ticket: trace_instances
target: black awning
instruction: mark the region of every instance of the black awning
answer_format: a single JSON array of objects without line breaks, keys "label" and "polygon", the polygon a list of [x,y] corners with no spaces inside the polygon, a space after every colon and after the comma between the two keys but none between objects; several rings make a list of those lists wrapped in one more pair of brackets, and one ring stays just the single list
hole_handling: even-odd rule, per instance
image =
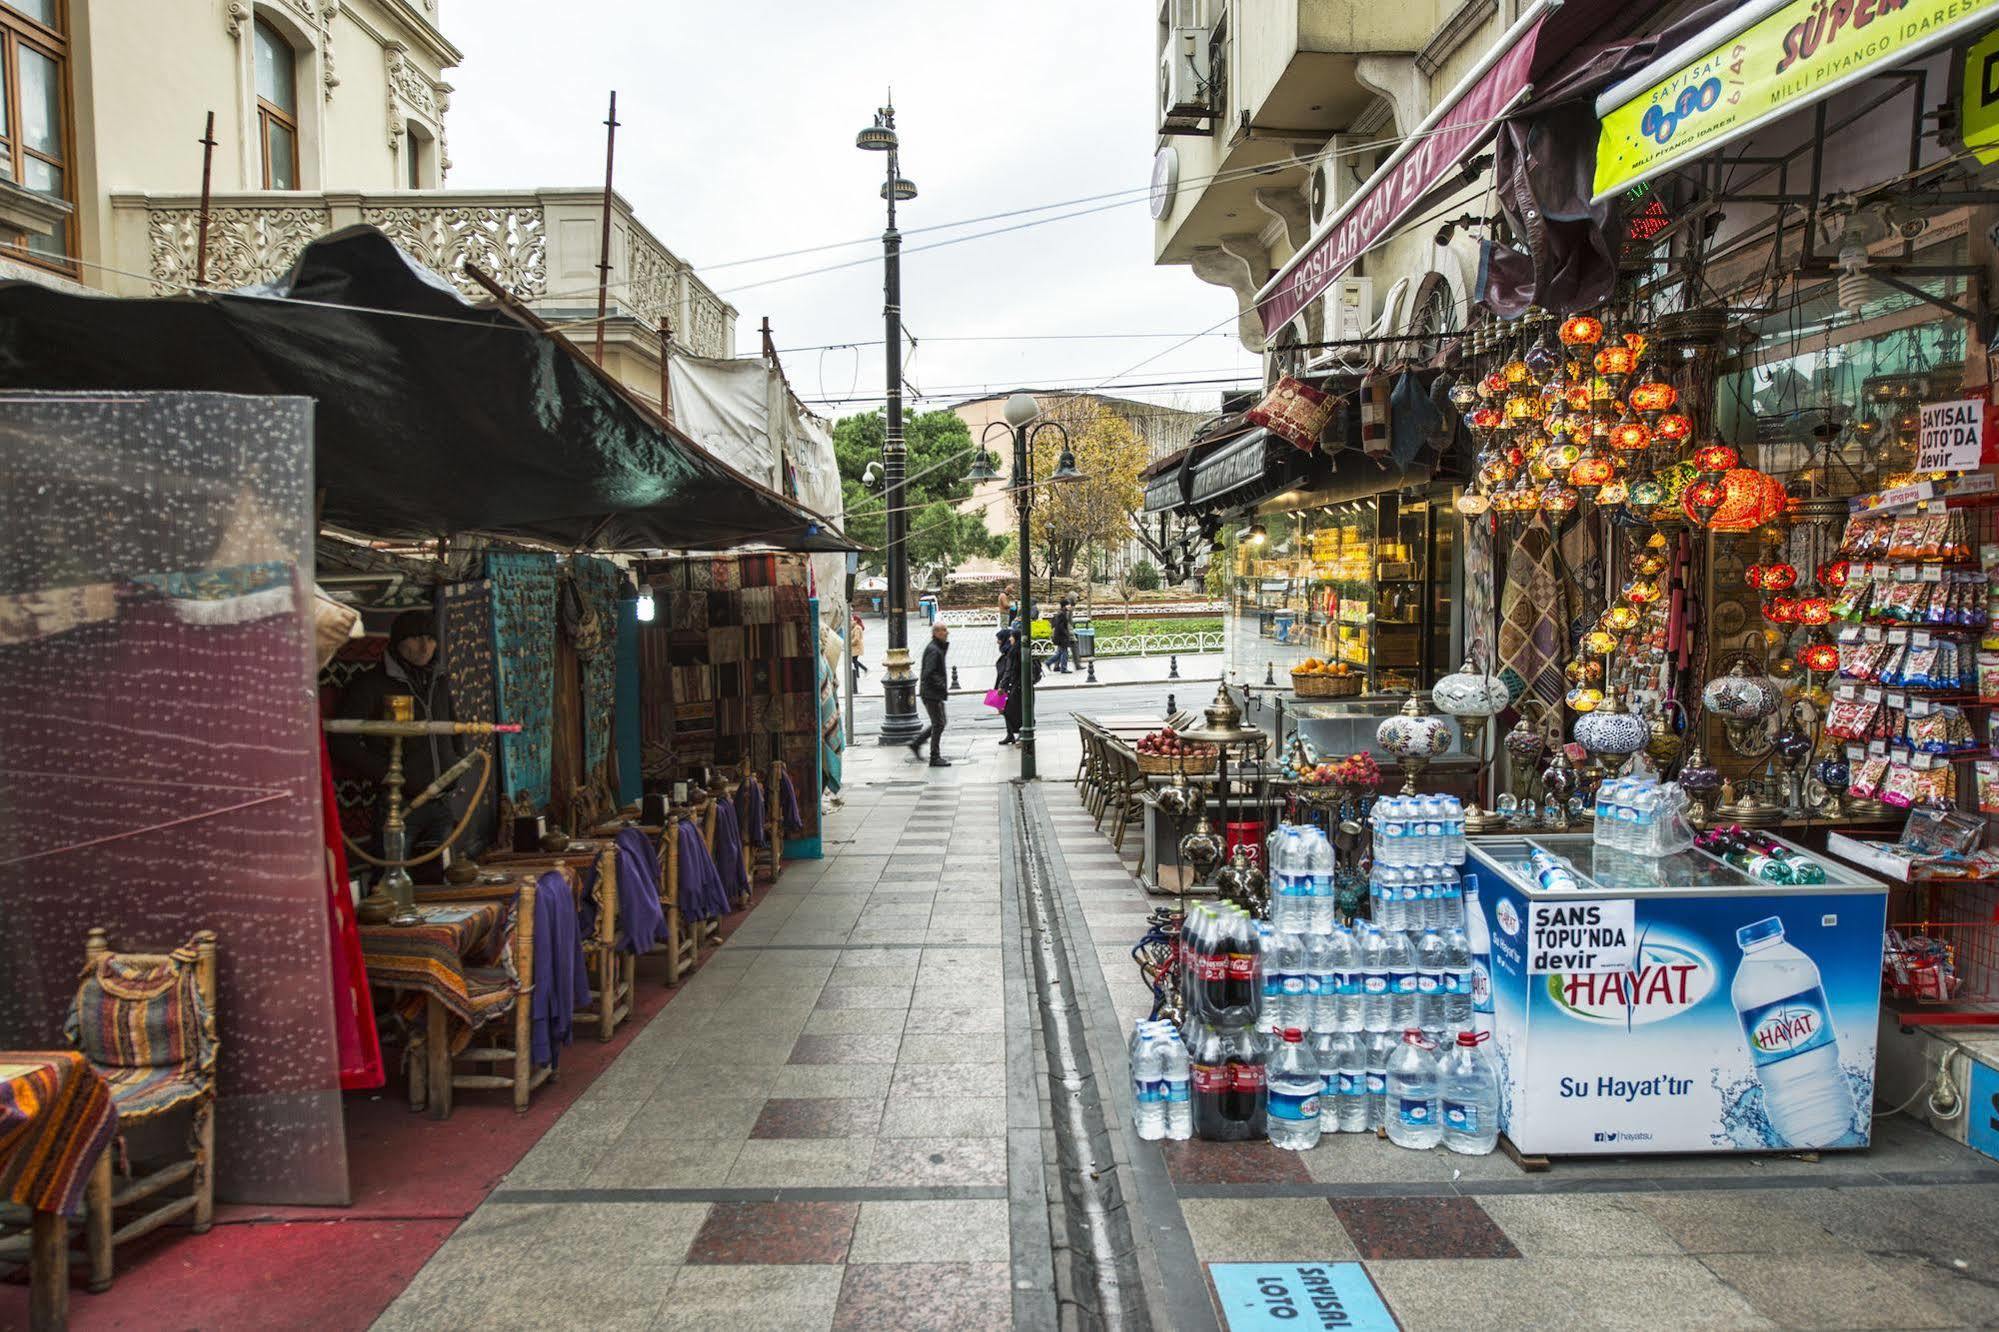
[{"label": "black awning", "polygon": [[751,543],[798,551],[854,549],[825,518],[734,471],[671,427],[575,348],[523,313],[469,302],[370,227],[352,227],[315,240],[281,282],[233,293],[151,299],[74,296],[27,282],[0,284],[0,388],[60,390],[190,390],[307,396],[315,400],[315,485],[323,492],[322,523],[371,536],[405,539],[479,533],[576,549],[722,549]]}]

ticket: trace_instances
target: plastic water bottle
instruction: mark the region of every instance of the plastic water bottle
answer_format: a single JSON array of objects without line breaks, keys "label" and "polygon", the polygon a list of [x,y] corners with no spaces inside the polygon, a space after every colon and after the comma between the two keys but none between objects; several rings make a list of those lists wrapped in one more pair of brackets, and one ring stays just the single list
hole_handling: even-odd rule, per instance
[{"label": "plastic water bottle", "polygon": [[[1364,1132],[1368,1127],[1367,1048],[1362,1037],[1354,1033],[1342,1033],[1333,1038],[1331,1057],[1336,1070],[1328,1084],[1328,1091],[1334,1102],[1335,1119],[1332,1126],[1338,1132]],[[1322,1126],[1326,1122],[1322,1113]]]},{"label": "plastic water bottle", "polygon": [[1464,878],[1465,931],[1469,947],[1471,1019],[1474,1030],[1489,1035],[1494,1031],[1494,1001],[1491,968],[1491,934],[1479,896],[1479,878],[1474,872]]},{"label": "plastic water bottle", "polygon": [[1443,1129],[1442,1140],[1449,1150],[1468,1155],[1485,1155],[1493,1151],[1499,1130],[1499,1090],[1497,1069],[1481,1043],[1489,1038],[1480,1033],[1462,1032],[1439,1061],[1438,1080]]},{"label": "plastic water bottle", "polygon": [[1322,989],[1319,1004],[1321,1011],[1331,1007],[1331,1024],[1326,1030],[1356,1032],[1364,1029],[1361,1015],[1362,987],[1359,934],[1345,929],[1336,929],[1328,940],[1329,965],[1333,984],[1330,996]]},{"label": "plastic water bottle", "polygon": [[1394,867],[1377,864],[1373,870],[1372,881],[1373,898],[1371,920],[1378,928],[1385,929],[1391,928],[1400,908],[1397,896],[1399,876],[1399,870]]},{"label": "plastic water bottle", "polygon": [[1661,803],[1657,787],[1653,786],[1641,790],[1634,798],[1631,806],[1633,827],[1629,835],[1628,850],[1633,854],[1647,857],[1655,855],[1655,831],[1658,821]]},{"label": "plastic water bottle", "polygon": [[1445,798],[1440,795],[1433,795],[1423,800],[1424,838],[1424,863],[1429,864],[1441,864],[1448,852],[1448,808]]},{"label": "plastic water bottle", "polygon": [[1437,1060],[1421,1030],[1406,1029],[1402,1041],[1386,1063],[1386,1126],[1389,1139],[1399,1146],[1421,1151],[1434,1147],[1442,1140],[1442,1132]]},{"label": "plastic water bottle", "polygon": [[1467,856],[1466,833],[1466,820],[1462,802],[1455,796],[1448,798],[1450,814],[1449,823],[1449,847],[1445,859],[1447,864],[1454,866],[1463,864]]},{"label": "plastic water bottle", "polygon": [[1130,1047],[1136,1127],[1140,1138],[1150,1141],[1164,1138],[1166,1131],[1163,1024],[1147,1021],[1136,1023]]},{"label": "plastic water bottle", "polygon": [[1369,928],[1360,942],[1360,970],[1362,986],[1362,1021],[1364,1029],[1371,1032],[1385,1032],[1390,1029],[1393,1006],[1387,956],[1387,933],[1381,929]]},{"label": "plastic water bottle", "polygon": [[1389,1029],[1400,1031],[1418,1026],[1417,1013],[1419,997],[1419,985],[1414,951],[1408,934],[1398,931],[1385,935],[1384,958],[1388,975],[1391,1000],[1389,1015]]},{"label": "plastic water bottle", "polygon": [[1304,1034],[1296,1025],[1285,1029],[1269,1063],[1267,1132],[1271,1146],[1294,1151],[1308,1150],[1317,1145],[1321,1135],[1320,1100],[1324,1085],[1313,1053],[1304,1043]]},{"label": "plastic water bottle", "polygon": [[1763,1093],[1764,1109],[1771,1126],[1782,1140],[1769,1146],[1812,1148],[1831,1146],[1851,1133],[1855,1107],[1839,1062],[1839,1045],[1818,968],[1808,956],[1787,942],[1781,917],[1769,917],[1737,929],[1736,939],[1743,952],[1730,992]]},{"label": "plastic water bottle", "polygon": [[1338,1132],[1338,1107],[1337,1090],[1338,1056],[1337,1052],[1340,1035],[1336,1033],[1316,1033],[1309,1036],[1307,1043],[1312,1061],[1323,1083],[1320,1098],[1320,1126],[1322,1134]]},{"label": "plastic water bottle", "polygon": [[1164,1093],[1166,1138],[1178,1141],[1189,1140],[1192,1135],[1192,1120],[1190,1058],[1188,1049],[1177,1032],[1170,1032],[1163,1048],[1162,1072]]},{"label": "plastic water bottle", "polygon": [[1313,827],[1311,835],[1308,864],[1312,885],[1310,928],[1313,933],[1325,934],[1334,928],[1336,912],[1335,857],[1333,849],[1323,830]]},{"label": "plastic water bottle", "polygon": [[1387,1121],[1387,1107],[1388,1064],[1398,1045],[1397,1037],[1386,1031],[1376,1031],[1368,1033],[1365,1050],[1365,1064],[1366,1130],[1383,1128]]},{"label": "plastic water bottle", "polygon": [[1256,920],[1253,925],[1259,940],[1262,965],[1258,989],[1259,995],[1254,1026],[1259,1033],[1273,1033],[1282,1027],[1279,1016],[1284,1006],[1283,989],[1285,978],[1280,936],[1268,921]]},{"label": "plastic water bottle", "polygon": [[1444,1019],[1446,959],[1443,938],[1435,928],[1426,928],[1416,939],[1414,946],[1415,967],[1417,976],[1416,1026],[1428,1033],[1441,1032]]},{"label": "plastic water bottle", "polygon": [[1338,1029],[1338,978],[1336,964],[1335,935],[1315,934],[1305,937],[1306,967],[1311,979],[1309,1013],[1309,1021],[1302,1024],[1315,1034],[1332,1032]]},{"label": "plastic water bottle", "polygon": [[1398,867],[1408,863],[1411,838],[1411,813],[1404,798],[1392,796],[1377,802],[1376,817],[1380,820],[1377,856],[1387,866]]},{"label": "plastic water bottle", "polygon": [[1608,846],[1615,823],[1614,806],[1615,794],[1622,784],[1623,778],[1600,783],[1595,796],[1592,812],[1593,816],[1592,839],[1596,846]]},{"label": "plastic water bottle", "polygon": [[1445,973],[1443,992],[1442,1025],[1446,1031],[1455,1032],[1473,1029],[1473,994],[1475,980],[1468,932],[1462,926],[1452,925],[1442,933]]},{"label": "plastic water bottle", "polygon": [[1275,970],[1278,980],[1274,1032],[1294,1028],[1309,1030],[1316,989],[1309,969],[1307,947],[1298,933],[1286,932],[1275,936]]}]

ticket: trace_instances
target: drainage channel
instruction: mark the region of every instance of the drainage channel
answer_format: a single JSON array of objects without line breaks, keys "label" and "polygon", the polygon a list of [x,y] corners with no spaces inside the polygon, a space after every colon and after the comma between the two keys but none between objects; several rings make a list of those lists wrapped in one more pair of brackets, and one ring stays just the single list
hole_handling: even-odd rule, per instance
[{"label": "drainage channel", "polygon": [[1144,1332],[1152,1327],[1135,1251],[1135,1244],[1070,963],[1047,846],[1017,781],[1005,789],[1014,835],[1014,887],[1023,909],[1045,1065],[1050,1115],[1067,1237],[1064,1324]]}]

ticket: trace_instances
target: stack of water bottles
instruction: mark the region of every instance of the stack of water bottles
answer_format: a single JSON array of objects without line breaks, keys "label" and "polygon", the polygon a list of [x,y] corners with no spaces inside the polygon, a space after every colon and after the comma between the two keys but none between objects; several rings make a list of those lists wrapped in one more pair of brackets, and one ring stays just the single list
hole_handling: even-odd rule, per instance
[{"label": "stack of water bottles", "polygon": [[1135,1106],[1135,1118],[1138,1135],[1144,1140],[1186,1140],[1192,1136],[1191,1065],[1188,1051],[1177,1028],[1169,1021],[1141,1020],[1136,1024],[1129,1048]]},{"label": "stack of water bottles", "polygon": [[1599,786],[1594,810],[1593,843],[1596,847],[1654,859],[1683,851],[1694,845],[1694,834],[1688,815],[1689,799],[1677,783],[1661,783],[1652,775],[1606,781]]}]

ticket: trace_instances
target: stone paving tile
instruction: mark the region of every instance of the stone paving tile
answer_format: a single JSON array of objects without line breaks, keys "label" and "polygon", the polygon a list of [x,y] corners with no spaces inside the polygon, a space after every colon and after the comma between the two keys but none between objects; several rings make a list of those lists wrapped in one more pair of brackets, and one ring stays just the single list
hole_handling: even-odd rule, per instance
[{"label": "stone paving tile", "polygon": [[828,1265],[695,1265],[682,1268],[651,1327],[662,1332],[709,1332],[722,1327],[734,1332],[800,1332],[830,1328],[841,1296],[842,1268]]},{"label": "stone paving tile", "polygon": [[1176,1184],[1256,1184],[1306,1182],[1309,1178],[1298,1153],[1277,1149],[1264,1142],[1214,1142],[1190,1140],[1164,1142],[1162,1146],[1169,1174]]},{"label": "stone paving tile", "polygon": [[656,1265],[679,1264],[707,1215],[708,1203],[631,1203],[615,1202],[515,1204],[486,1202],[452,1236],[466,1247],[505,1263],[527,1263],[543,1268],[572,1264],[595,1265],[618,1263]]},{"label": "stone paving tile", "polygon": [[1739,1252],[1798,1254],[1850,1247],[1826,1228],[1834,1212],[1870,1190],[1835,1192],[1817,1189],[1804,1191],[1806,1198],[1792,1199],[1777,1196],[1775,1191],[1746,1190],[1680,1191],[1629,1195],[1630,1205],[1652,1217],[1683,1250],[1696,1254]]},{"label": "stone paving tile", "polygon": [[834,1202],[715,1203],[687,1255],[688,1264],[837,1264],[846,1260],[860,1209],[858,1204]]},{"label": "stone paving tile", "polygon": [[891,1009],[840,1009],[836,1010],[816,1010],[807,1016],[802,1034],[821,1035],[885,1034],[900,1033],[907,1013]]},{"label": "stone paving tile", "polygon": [[1243,1198],[1239,1199],[1185,1199],[1180,1204],[1200,1262],[1328,1262],[1354,1260],[1360,1254],[1325,1198]]},{"label": "stone paving tile", "polygon": [[1871,1256],[1870,1262],[1888,1273],[1900,1288],[1911,1291],[1945,1312],[1952,1323],[1970,1326],[1990,1326],[1995,1319],[1995,1307],[1999,1305],[1993,1286],[1994,1272],[1989,1266],[1982,1271],[1964,1271],[1924,1257],[1889,1254]]},{"label": "stone paving tile", "polygon": [[865,1034],[861,1035],[807,1035],[798,1037],[787,1062],[793,1064],[896,1063],[901,1037],[891,1034]]},{"label": "stone paving tile", "polygon": [[749,1136],[765,1101],[761,1097],[677,1096],[656,1098],[641,1106],[631,1120],[626,1135],[633,1138],[678,1136],[705,1139],[738,1139]]},{"label": "stone paving tile", "polygon": [[852,945],[869,944],[923,944],[927,941],[928,927],[923,925],[911,926],[879,926],[857,925],[847,935],[844,941]]},{"label": "stone paving tile", "polygon": [[1629,1197],[1584,1195],[1552,1196],[1486,1196],[1477,1201],[1524,1257],[1553,1257],[1678,1255],[1683,1251],[1669,1232],[1650,1214],[1633,1205]]},{"label": "stone paving tile", "polygon": [[[1006,1128],[1005,1101],[1001,1095],[982,1096],[922,1097],[898,1094],[891,1096],[881,1120],[879,1135],[884,1138],[975,1138],[1004,1136]],[[974,1086],[963,1089],[967,1091],[981,1090]],[[1003,1087],[991,1087],[992,1091],[1003,1091]]]},{"label": "stone paving tile", "polygon": [[863,1202],[848,1259],[849,1263],[1005,1262],[1010,1257],[1008,1203],[1004,1200],[946,1200]]},{"label": "stone paving tile", "polygon": [[[997,1005],[968,1006],[964,1005],[913,1007],[903,1029],[909,1034],[933,1034],[954,1033],[964,1037],[1003,1033],[1005,1029],[1005,1010]],[[967,1044],[979,1043],[968,1039]]]},{"label": "stone paving tile", "polygon": [[555,1325],[642,1329],[649,1326],[679,1270],[675,1266],[589,1262],[557,1266],[545,1262],[496,1265],[489,1259],[476,1271],[445,1260],[437,1263],[438,1277],[455,1298],[432,1303],[426,1317],[405,1316],[421,1306],[404,1297],[375,1326],[383,1328],[459,1328],[540,1330]]},{"label": "stone paving tile", "polygon": [[1898,1187],[1825,1191],[1788,1191],[1771,1200],[1808,1223],[1822,1226],[1831,1239],[1871,1251],[1892,1251],[1926,1255],[1943,1262],[1964,1259],[1990,1276],[1999,1277],[1999,1188],[1984,1184]]},{"label": "stone paving tile", "polygon": [[629,1134],[600,1155],[585,1179],[589,1186],[615,1188],[706,1188],[724,1185],[745,1139],[707,1140],[672,1136],[662,1139],[656,1132],[641,1135]]},{"label": "stone paving tile", "polygon": [[1627,1332],[1654,1332],[1662,1326],[1708,1329],[1767,1328],[1773,1325],[1692,1257],[1597,1257],[1581,1258],[1529,1258],[1497,1265],[1489,1260],[1370,1261],[1366,1266],[1389,1307],[1404,1328],[1569,1328]]},{"label": "stone paving tile", "polygon": [[867,1181],[875,1140],[865,1137],[815,1139],[751,1139],[743,1144],[725,1180],[730,1187],[830,1187],[859,1185]]},{"label": "stone paving tile", "polygon": [[868,1099],[838,1098],[773,1098],[764,1102],[747,1136],[754,1138],[836,1138],[874,1135],[882,1118],[882,1101]]},{"label": "stone paving tile", "polygon": [[864,1183],[870,1186],[1003,1185],[1007,1183],[1006,1144],[1004,1138],[907,1138],[878,1140]]},{"label": "stone paving tile", "polygon": [[910,992],[914,980],[906,980],[901,983],[880,983],[829,985],[819,996],[817,1006],[820,1010],[889,1009],[907,1009],[911,1005]]},{"label": "stone paving tile", "polygon": [[1340,1197],[1332,1200],[1332,1207],[1363,1257],[1370,1259],[1408,1259],[1519,1258],[1519,1252],[1475,1199],[1459,1197],[1405,1198]]},{"label": "stone paving tile", "polygon": [[982,1064],[1003,1063],[1005,1059],[1004,1041],[987,1040],[967,1041],[954,1036],[934,1033],[907,1033],[902,1037],[897,1064]]},{"label": "stone paving tile", "polygon": [[817,1097],[879,1099],[889,1094],[894,1066],[889,1064],[794,1064],[779,1069],[771,1094],[782,1097]]},{"label": "stone paving tile", "polygon": [[[1875,1265],[1866,1256],[1852,1253],[1791,1254],[1724,1253],[1704,1255],[1700,1261],[1762,1315],[1788,1328],[1926,1328],[1946,1326],[1954,1320],[1946,1310],[1898,1284],[1892,1271]],[[1987,1317],[1999,1315],[1999,1299],[1994,1300]]]},{"label": "stone paving tile", "polygon": [[944,1263],[852,1264],[845,1271],[833,1326],[849,1332],[932,1332],[945,1328],[984,1329],[1006,1327],[1011,1321],[1010,1273],[1006,1262],[961,1264]]}]

